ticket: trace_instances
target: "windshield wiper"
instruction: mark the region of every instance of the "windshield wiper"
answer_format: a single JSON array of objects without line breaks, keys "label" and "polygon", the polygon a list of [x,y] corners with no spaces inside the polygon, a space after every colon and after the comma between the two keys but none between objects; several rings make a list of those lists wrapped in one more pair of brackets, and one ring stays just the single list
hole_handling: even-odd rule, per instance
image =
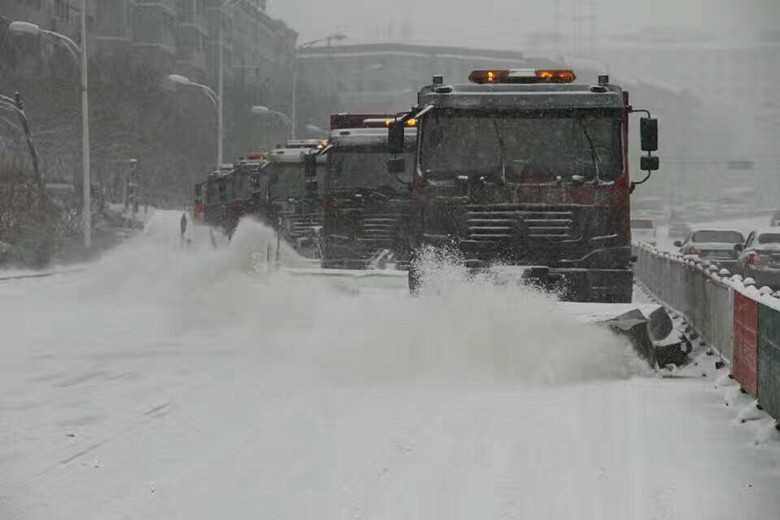
[{"label": "windshield wiper", "polygon": [[588,130],[583,121],[583,118],[577,118],[576,120],[579,124],[583,130],[584,134],[588,141],[591,151],[591,157],[593,164],[595,172],[594,184],[600,184],[600,178],[599,165],[601,161],[600,157],[596,149],[595,144]]}]

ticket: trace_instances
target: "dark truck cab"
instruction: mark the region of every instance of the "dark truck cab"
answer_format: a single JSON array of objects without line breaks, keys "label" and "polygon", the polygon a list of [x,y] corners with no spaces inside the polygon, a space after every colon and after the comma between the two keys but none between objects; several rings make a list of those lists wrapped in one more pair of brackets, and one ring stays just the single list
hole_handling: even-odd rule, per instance
[{"label": "dark truck cab", "polygon": [[322,154],[327,157],[324,185],[323,204],[324,214],[322,244],[322,267],[327,268],[361,269],[384,268],[390,264],[402,270],[408,266],[410,255],[409,217],[411,212],[412,151],[416,143],[416,129],[410,127],[405,130],[404,143],[408,167],[404,170],[389,174],[386,169],[387,162],[391,157],[387,135],[386,116],[360,116],[343,114],[332,117],[330,139]]},{"label": "dark truck cab", "polygon": [[310,174],[305,170],[305,159],[323,145],[320,140],[297,140],[287,142],[283,148],[278,148],[267,153],[253,152],[223,171],[212,173],[196,192],[196,202],[203,206],[202,212],[204,221],[211,226],[220,228],[231,238],[241,218],[252,215],[278,232],[280,236],[302,255],[313,258],[320,258],[319,240],[322,218],[319,187],[324,173],[324,157],[319,162],[315,161]]},{"label": "dark truck cab", "polygon": [[257,212],[253,194],[256,189],[260,170],[265,163],[264,154],[249,154],[248,158],[244,159],[224,170],[211,173],[201,189],[201,194],[205,200],[201,201],[203,205],[202,214],[204,223],[222,229],[229,237],[234,233],[240,219],[245,216]]},{"label": "dark truck cab", "polygon": [[[259,211],[262,220],[276,229],[280,236],[301,255],[311,259],[321,257],[320,242],[320,234],[322,226],[321,183],[324,176],[324,158],[314,157],[320,142],[308,142],[304,145],[282,148],[271,151],[268,155],[269,161],[261,170],[260,185],[257,195]],[[311,166],[307,168],[307,157],[314,159]]]},{"label": "dark truck cab", "polygon": [[[474,84],[449,86],[438,77],[418,94],[418,105],[411,113],[399,115],[390,126],[389,139],[393,151],[401,148],[398,129],[414,119],[418,128],[411,234],[416,251],[424,246],[445,247],[456,253],[469,268],[485,269],[497,266],[516,267],[524,281],[554,293],[565,301],[596,302],[631,302],[632,292],[630,213],[629,195],[636,183],[630,183],[627,163],[629,96],[602,75],[596,85],[573,84],[573,71],[476,71],[469,77]],[[642,119],[643,151],[657,150],[657,120]],[[410,291],[415,292],[420,282],[418,267],[413,261],[409,276]],[[649,155],[642,158],[642,167],[649,172],[658,168],[658,157]],[[400,170],[399,160],[388,163],[389,171]]]}]

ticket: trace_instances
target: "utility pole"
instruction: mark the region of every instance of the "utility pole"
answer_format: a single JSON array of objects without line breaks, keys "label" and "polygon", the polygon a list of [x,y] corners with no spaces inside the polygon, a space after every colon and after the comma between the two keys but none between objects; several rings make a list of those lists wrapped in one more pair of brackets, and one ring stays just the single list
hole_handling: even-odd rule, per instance
[{"label": "utility pole", "polygon": [[86,0],[82,0],[81,5],[81,84],[82,118],[82,147],[83,191],[83,223],[84,245],[88,250],[91,246],[91,186],[90,163],[89,120],[88,97],[88,73],[87,50],[87,25]]}]

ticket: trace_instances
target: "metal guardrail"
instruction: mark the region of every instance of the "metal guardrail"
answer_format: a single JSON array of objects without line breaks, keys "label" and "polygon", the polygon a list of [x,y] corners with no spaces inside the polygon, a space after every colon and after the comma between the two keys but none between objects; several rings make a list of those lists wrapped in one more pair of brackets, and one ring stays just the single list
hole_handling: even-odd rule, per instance
[{"label": "metal guardrail", "polygon": [[776,418],[780,418],[780,310],[761,304],[759,311],[759,364],[758,387],[759,401],[770,415]]},{"label": "metal guardrail", "polygon": [[651,293],[668,307],[671,312],[682,316],[690,328],[690,337],[701,341],[716,350],[729,365],[733,376],[745,392],[757,398],[759,403],[774,419],[780,419],[780,298],[771,295],[771,291],[744,284],[741,277],[703,261],[697,257],[687,257],[659,250],[647,245],[635,245],[637,260],[635,267],[636,279]]}]

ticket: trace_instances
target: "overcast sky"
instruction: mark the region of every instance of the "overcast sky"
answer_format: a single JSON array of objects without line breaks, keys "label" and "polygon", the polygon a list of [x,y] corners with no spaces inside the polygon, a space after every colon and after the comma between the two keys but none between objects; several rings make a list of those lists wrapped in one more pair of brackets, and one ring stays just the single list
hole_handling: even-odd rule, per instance
[{"label": "overcast sky", "polygon": [[[300,43],[338,31],[347,34],[353,42],[398,40],[404,26],[412,27],[414,41],[494,48],[514,48],[525,43],[528,31],[551,31],[554,26],[554,0],[268,0],[269,10],[273,16],[281,18],[301,34]],[[722,31],[728,28],[745,28],[762,24],[767,28],[780,26],[780,0],[559,0],[563,13],[562,29],[571,28],[569,16],[573,3],[596,6],[598,30],[605,35],[636,31],[646,27],[670,26]]]}]

